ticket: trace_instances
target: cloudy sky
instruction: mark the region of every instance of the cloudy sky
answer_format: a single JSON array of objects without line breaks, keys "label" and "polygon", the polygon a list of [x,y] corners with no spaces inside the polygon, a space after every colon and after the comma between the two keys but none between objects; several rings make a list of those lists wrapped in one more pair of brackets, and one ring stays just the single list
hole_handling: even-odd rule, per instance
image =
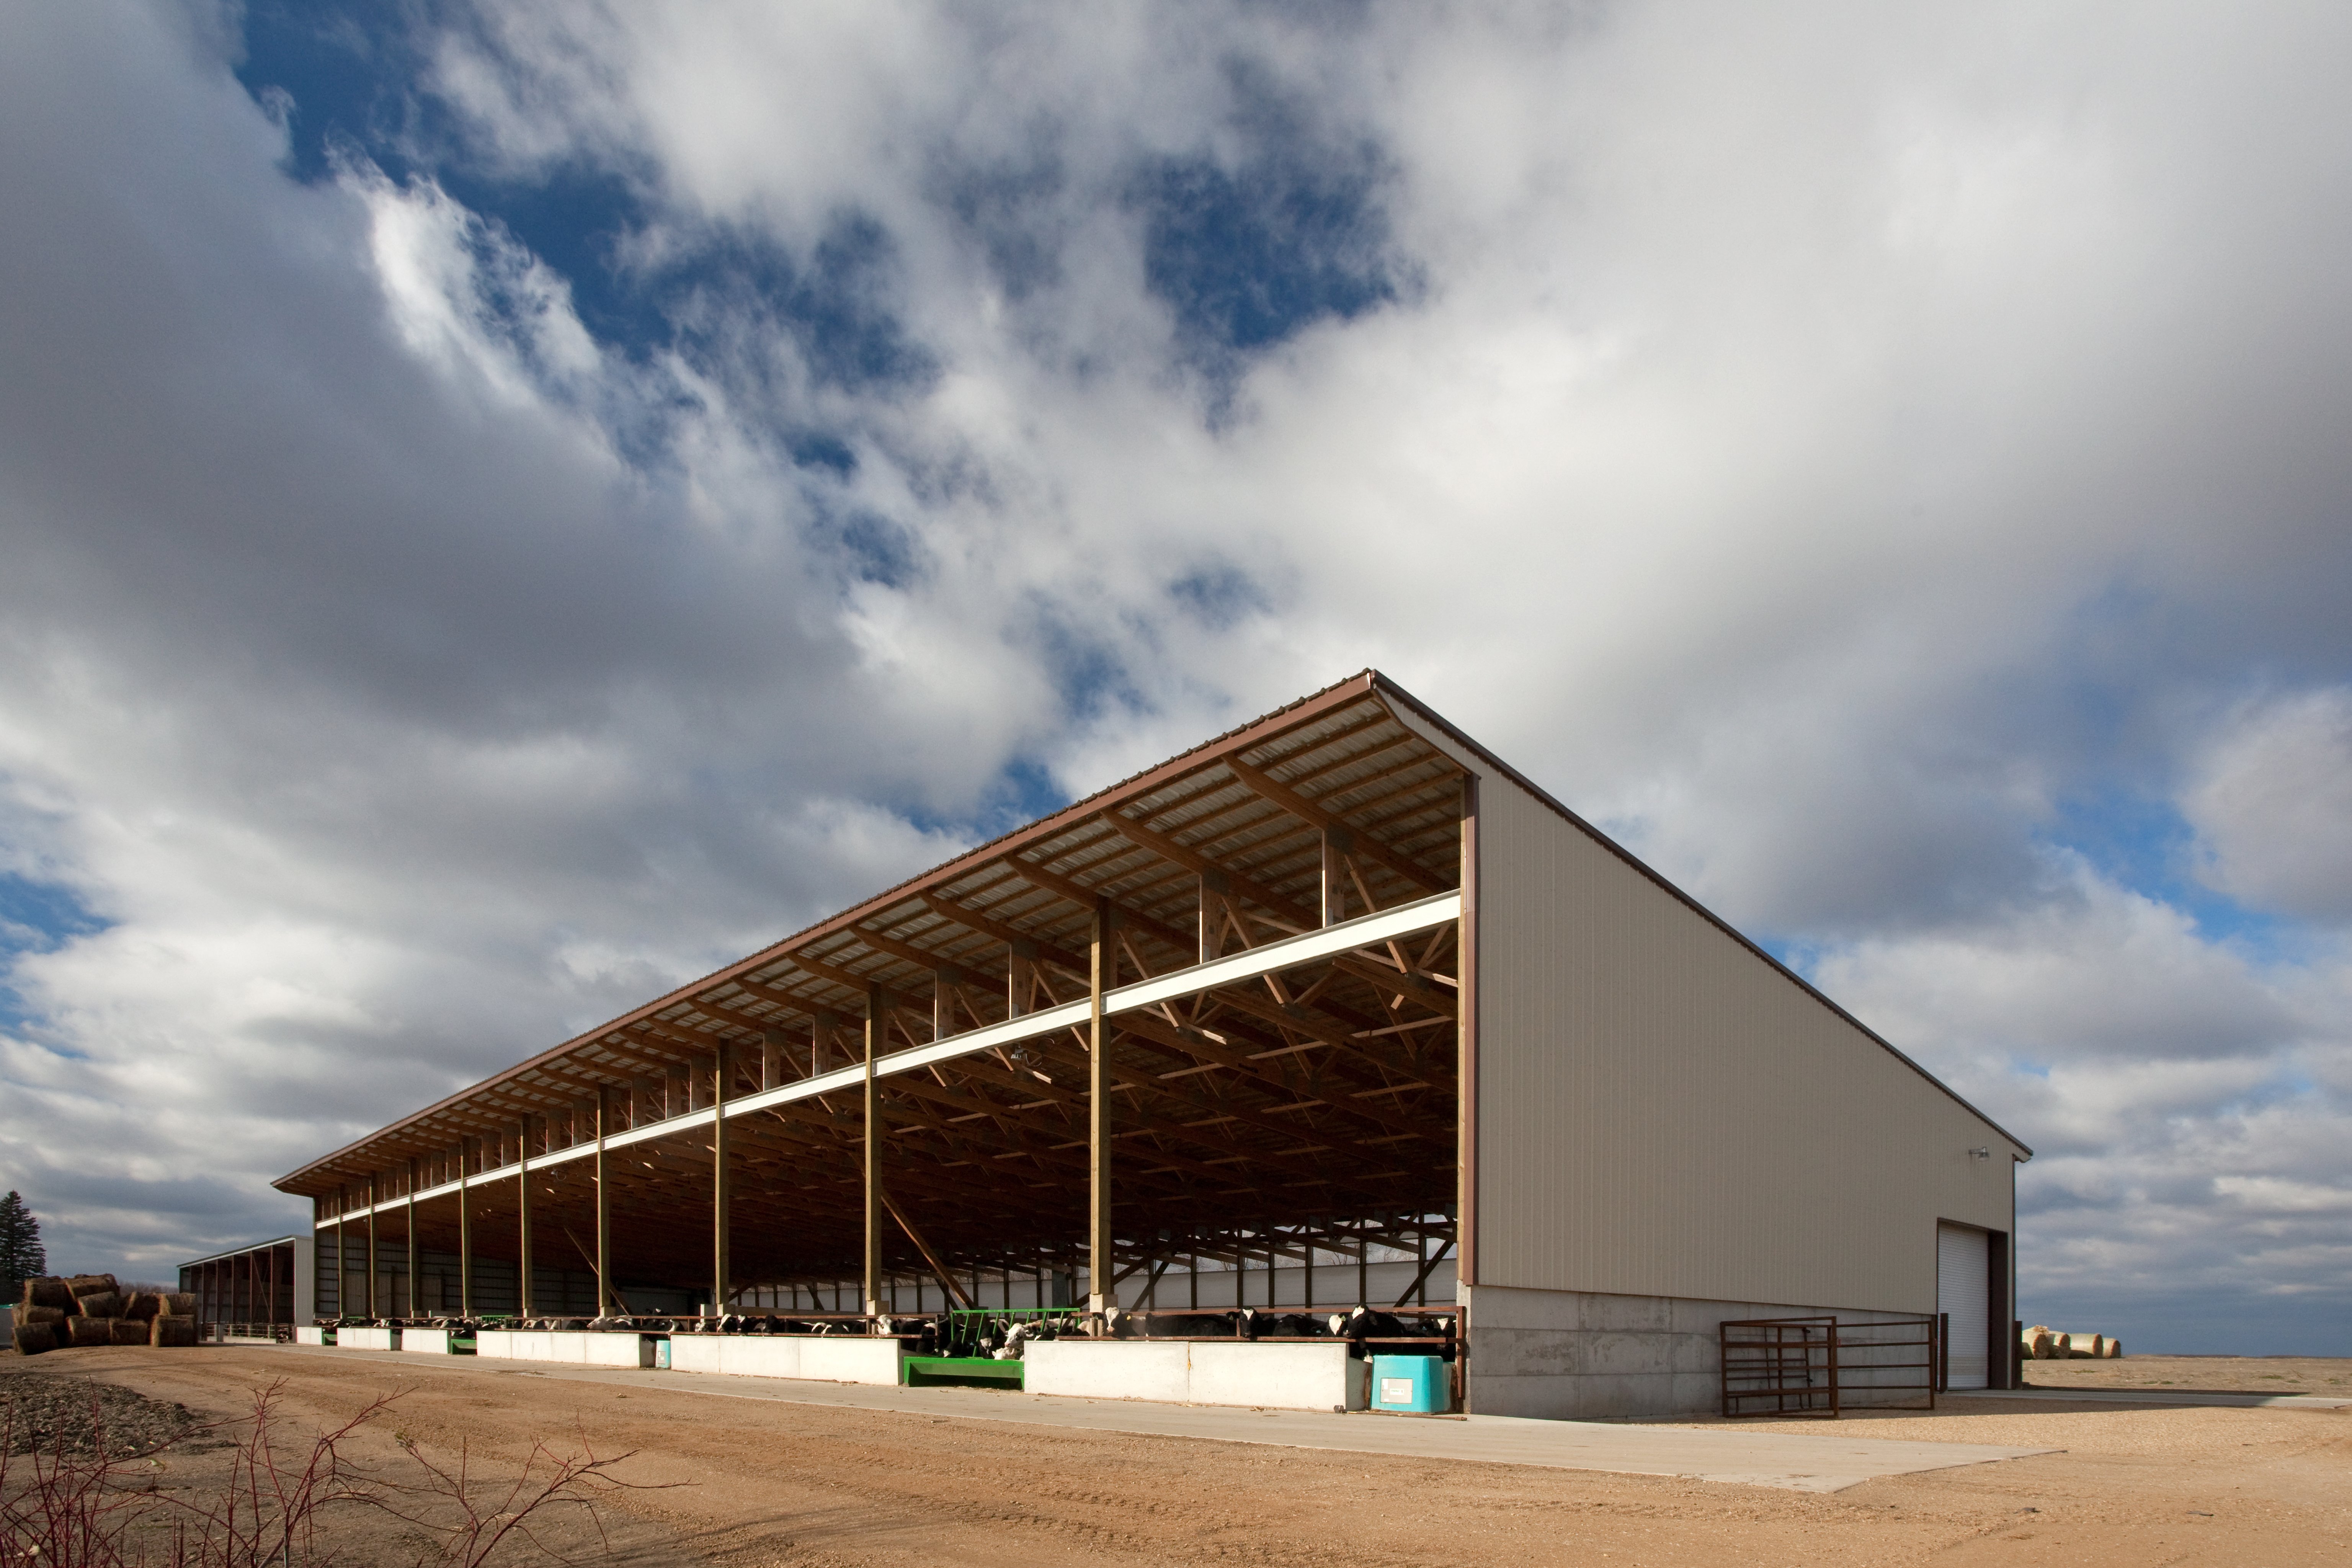
[{"label": "cloudy sky", "polygon": [[43,1215],[54,1263],[146,1273],[293,1221],[268,1179],[386,1119],[1126,771],[1368,664],[1389,671],[1796,964],[2040,1151],[2021,1174],[2024,1312],[2154,1349],[2352,1352],[2352,12],[2338,5],[1358,4],[1021,5],[13,0],[0,28],[0,1175]]}]

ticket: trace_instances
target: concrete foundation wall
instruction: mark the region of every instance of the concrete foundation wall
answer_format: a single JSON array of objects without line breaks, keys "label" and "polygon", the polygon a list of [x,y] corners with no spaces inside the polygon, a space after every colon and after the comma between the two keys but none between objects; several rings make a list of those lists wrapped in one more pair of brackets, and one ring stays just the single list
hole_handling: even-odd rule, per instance
[{"label": "concrete foundation wall", "polygon": [[739,1375],[891,1385],[898,1384],[903,1353],[898,1341],[858,1336],[811,1337],[714,1334],[677,1334],[670,1337],[670,1370]]},{"label": "concrete foundation wall", "polygon": [[785,1337],[679,1334],[670,1338],[670,1365],[671,1370],[782,1378],[802,1377],[802,1340]]},{"label": "concrete foundation wall", "polygon": [[336,1344],[340,1347],[387,1351],[402,1349],[402,1330],[392,1328],[344,1327],[338,1331]]},{"label": "concrete foundation wall", "polygon": [[606,1366],[649,1367],[653,1364],[653,1340],[648,1336],[629,1332],[483,1330],[477,1336],[477,1354],[486,1357]]},{"label": "concrete foundation wall", "polygon": [[306,1345],[324,1346],[328,1343],[327,1335],[329,1331],[321,1327],[312,1326],[297,1326],[295,1330],[295,1343]]},{"label": "concrete foundation wall", "polygon": [[410,1328],[400,1331],[400,1349],[404,1352],[443,1354],[451,1353],[451,1331],[445,1329],[429,1329]]},{"label": "concrete foundation wall", "polygon": [[1025,1352],[1024,1388],[1028,1393],[1083,1397],[1149,1400],[1157,1402],[1312,1410],[1362,1409],[1370,1400],[1370,1363],[1349,1358],[1346,1344],[1268,1344],[1203,1342],[1097,1342],[1061,1340],[1030,1345]]},{"label": "concrete foundation wall", "polygon": [[903,1352],[897,1340],[841,1336],[802,1339],[799,1342],[800,1376],[807,1380],[894,1385],[899,1383]]},{"label": "concrete foundation wall", "polygon": [[1714,1413],[1720,1405],[1718,1325],[1725,1321],[1833,1314],[1842,1324],[1885,1321],[1898,1314],[1833,1307],[1711,1300],[1481,1286],[1470,1291],[1467,1409],[1478,1415],[1575,1419]]}]

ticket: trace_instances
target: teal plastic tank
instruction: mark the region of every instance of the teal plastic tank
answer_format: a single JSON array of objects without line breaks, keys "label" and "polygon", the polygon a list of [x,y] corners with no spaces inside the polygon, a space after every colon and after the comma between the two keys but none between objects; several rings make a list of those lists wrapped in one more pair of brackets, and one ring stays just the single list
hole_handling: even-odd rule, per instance
[{"label": "teal plastic tank", "polygon": [[1451,1364],[1436,1356],[1376,1355],[1372,1359],[1371,1407],[1377,1410],[1429,1414],[1451,1412]]}]

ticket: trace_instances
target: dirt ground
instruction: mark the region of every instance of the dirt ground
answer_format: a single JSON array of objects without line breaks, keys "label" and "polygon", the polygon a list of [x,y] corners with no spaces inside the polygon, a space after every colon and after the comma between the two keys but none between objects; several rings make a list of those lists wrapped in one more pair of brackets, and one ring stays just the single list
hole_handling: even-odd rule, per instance
[{"label": "dirt ground", "polygon": [[2147,1356],[2116,1359],[2026,1363],[2026,1383],[2033,1387],[2199,1390],[2284,1394],[2352,1396],[2352,1361],[2305,1357]]},{"label": "dirt ground", "polygon": [[[402,1394],[362,1447],[372,1459],[397,1461],[396,1437],[445,1458],[467,1444],[478,1466],[512,1470],[541,1437],[634,1455],[617,1473],[652,1489],[621,1493],[604,1506],[613,1551],[575,1528],[562,1544],[580,1561],[835,1568],[952,1563],[1029,1568],[1127,1563],[1263,1564],[1283,1568],[1506,1563],[2080,1565],[2352,1563],[2352,1411],[2136,1407],[1958,1398],[1936,1414],[1845,1420],[1838,1434],[2063,1447],[2064,1453],[1868,1482],[1829,1496],[1693,1481],[1122,1435],[702,1395],[660,1388],[562,1381],[520,1367],[433,1371],[264,1349],[212,1348],[183,1352],[98,1349],[26,1361],[0,1355],[0,1376],[95,1375],[205,1413],[239,1414],[256,1385],[284,1378],[283,1414],[314,1426],[341,1420],[379,1393]],[[415,1541],[359,1534],[350,1542],[362,1561],[413,1562]],[[215,1457],[164,1449],[165,1484],[184,1484]],[[1824,1435],[1827,1423],[1788,1423],[1788,1429]]]}]

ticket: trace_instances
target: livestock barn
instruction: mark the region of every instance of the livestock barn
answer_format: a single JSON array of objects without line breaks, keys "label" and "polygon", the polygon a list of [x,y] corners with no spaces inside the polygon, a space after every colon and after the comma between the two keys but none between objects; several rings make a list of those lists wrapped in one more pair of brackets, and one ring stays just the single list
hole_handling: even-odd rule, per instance
[{"label": "livestock barn", "polygon": [[[1865,1388],[2006,1385],[2012,1378],[2014,1164],[2031,1152],[1866,1026],[1386,678],[1369,670],[1049,816],[321,1157],[276,1184],[315,1204],[315,1314],[359,1333],[471,1334],[481,1353],[540,1353],[565,1330],[634,1339],[621,1358],[754,1373],[887,1378],[1012,1352],[954,1324],[1027,1325],[1030,1389],[1244,1403],[1363,1405],[1368,1337],[1446,1363],[1438,1408],[1546,1416],[1832,1408]],[[842,1374],[845,1332],[895,1359]]]}]

